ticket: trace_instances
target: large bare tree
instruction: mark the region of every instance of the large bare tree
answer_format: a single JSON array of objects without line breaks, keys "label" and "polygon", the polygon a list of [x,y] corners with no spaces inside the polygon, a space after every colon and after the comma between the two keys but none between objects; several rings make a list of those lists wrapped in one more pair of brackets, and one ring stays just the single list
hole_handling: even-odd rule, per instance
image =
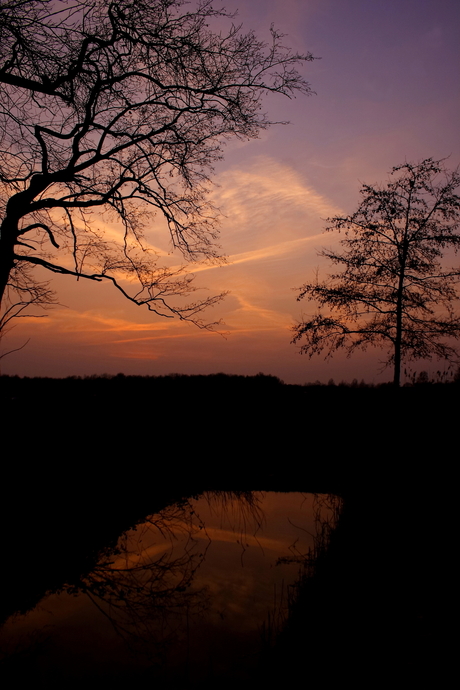
[{"label": "large bare tree", "polygon": [[[199,313],[221,297],[184,304],[175,299],[190,295],[193,275],[158,265],[158,258],[144,243],[144,232],[157,212],[166,219],[173,245],[188,260],[218,258],[216,212],[206,200],[213,163],[221,157],[222,142],[230,137],[253,138],[270,123],[261,110],[262,95],[271,91],[289,96],[312,91],[296,69],[313,56],[294,54],[282,46],[281,36],[272,29],[270,44],[261,43],[253,33],[243,34],[224,10],[214,10],[209,0],[193,5],[176,0],[5,0],[0,5],[0,188],[1,192],[0,285],[3,326],[30,304],[49,304],[53,301],[48,285],[33,277],[37,267],[52,273],[96,281],[110,281],[127,298],[163,316],[177,316],[204,326]],[[123,223],[119,240],[107,237],[97,226],[100,212],[110,213]],[[218,28],[226,19],[229,31],[222,34]]]},{"label": "large bare tree", "polygon": [[386,364],[393,366],[393,380],[395,387],[400,385],[402,361],[435,357],[450,360],[458,358],[454,340],[460,338],[460,317],[458,311],[460,268],[451,266],[452,255],[444,256],[446,251],[457,252],[460,248],[460,198],[456,192],[460,186],[460,171],[447,171],[442,161],[429,158],[417,164],[405,163],[393,169],[391,178],[386,185],[363,185],[361,192],[362,200],[357,210],[351,216],[331,218],[327,230],[343,232],[345,236],[341,241],[342,251],[327,250],[320,253],[341,269],[324,280],[305,284],[300,290],[298,300],[306,298],[317,303],[320,310],[294,327],[294,342],[302,341],[301,351],[310,355],[326,351],[328,356],[343,347],[350,354],[359,348],[382,346],[388,349]]}]

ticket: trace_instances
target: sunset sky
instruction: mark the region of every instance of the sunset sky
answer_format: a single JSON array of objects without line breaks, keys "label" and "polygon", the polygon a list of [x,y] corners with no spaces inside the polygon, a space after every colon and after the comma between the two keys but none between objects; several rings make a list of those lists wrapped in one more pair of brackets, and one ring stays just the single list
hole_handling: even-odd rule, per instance
[{"label": "sunset sky", "polygon": [[[25,348],[1,360],[1,373],[34,376],[60,376],[111,373],[154,375],[173,373],[202,374],[221,372],[232,374],[274,374],[288,383],[364,378],[368,382],[392,379],[390,370],[380,373],[383,351],[371,350],[348,359],[341,353],[329,361],[299,355],[299,348],[290,344],[292,327],[303,315],[315,311],[311,304],[296,301],[296,288],[328,268],[316,251],[337,241],[333,235],[321,236],[327,216],[352,213],[358,204],[360,184],[384,182],[392,167],[406,161],[448,157],[447,166],[454,169],[460,162],[460,2],[454,0],[244,0],[228,0],[222,3],[230,11],[238,10],[238,20],[245,30],[254,29],[258,37],[268,39],[271,24],[286,35],[285,44],[300,52],[310,52],[322,59],[306,64],[302,71],[317,95],[290,100],[277,95],[265,98],[264,107],[271,120],[290,120],[289,126],[276,125],[261,133],[259,140],[229,142],[215,172],[212,200],[222,210],[221,247],[229,262],[223,266],[193,266],[197,287],[207,288],[195,298],[230,291],[224,302],[203,316],[210,321],[222,319],[221,334],[205,332],[187,323],[158,317],[129,303],[111,287],[63,277],[52,281],[59,303],[44,319],[22,319],[0,345],[3,352],[29,341]],[[159,223],[146,238],[166,254],[171,249],[166,229]]]}]

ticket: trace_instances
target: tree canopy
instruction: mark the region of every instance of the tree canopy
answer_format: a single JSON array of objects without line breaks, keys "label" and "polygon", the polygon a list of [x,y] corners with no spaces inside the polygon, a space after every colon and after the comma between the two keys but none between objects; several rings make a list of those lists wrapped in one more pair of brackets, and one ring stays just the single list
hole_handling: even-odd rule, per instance
[{"label": "tree canopy", "polygon": [[363,185],[359,208],[350,216],[331,218],[326,230],[342,232],[341,251],[325,250],[320,253],[341,269],[323,281],[317,280],[300,288],[298,300],[306,298],[319,304],[318,311],[294,327],[294,343],[301,342],[301,352],[311,355],[325,351],[329,357],[339,348],[345,348],[349,354],[369,346],[382,346],[388,349],[387,365],[394,366],[394,385],[400,386],[401,360],[436,358],[451,360],[458,356],[453,341],[460,337],[460,318],[458,314],[458,287],[460,268],[447,265],[460,247],[460,198],[456,192],[460,185],[460,171],[447,171],[442,160],[429,159],[416,164],[405,163],[392,169],[390,179],[386,185]]},{"label": "tree canopy", "polygon": [[[225,34],[214,27],[232,16],[203,0],[194,6],[179,0],[6,0],[0,6],[0,297],[3,301],[2,326],[31,304],[50,304],[54,297],[47,284],[34,279],[33,268],[95,281],[110,281],[126,298],[163,316],[177,316],[204,326],[198,315],[221,296],[183,305],[174,301],[193,292],[192,276],[183,269],[175,270],[162,266],[144,238],[155,213],[166,219],[173,247],[187,260],[217,259],[217,214],[206,198],[213,164],[221,158],[223,141],[233,137],[251,139],[272,122],[261,111],[262,96],[269,91],[289,96],[312,91],[296,69],[313,56],[295,54],[282,46],[282,38],[272,27],[269,45],[232,23]],[[97,226],[100,212],[114,215],[123,224],[119,238],[109,237]]]}]

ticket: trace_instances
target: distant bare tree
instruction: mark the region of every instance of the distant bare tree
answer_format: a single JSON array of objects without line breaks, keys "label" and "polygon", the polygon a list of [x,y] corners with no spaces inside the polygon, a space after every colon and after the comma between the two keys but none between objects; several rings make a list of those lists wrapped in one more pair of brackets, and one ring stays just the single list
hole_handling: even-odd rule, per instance
[{"label": "distant bare tree", "polygon": [[387,364],[394,366],[394,386],[400,386],[401,359],[422,359],[434,357],[450,360],[458,356],[452,340],[460,338],[460,318],[456,311],[460,268],[447,267],[442,260],[445,249],[460,249],[460,198],[456,192],[460,185],[460,171],[446,171],[442,161],[429,158],[418,164],[405,163],[392,169],[392,178],[384,187],[364,185],[361,191],[362,200],[357,211],[351,216],[331,218],[328,231],[338,230],[346,234],[341,243],[344,251],[322,251],[321,254],[343,269],[322,282],[307,283],[300,289],[299,300],[306,298],[318,302],[320,311],[294,327],[294,342],[302,341],[301,351],[312,355],[326,350],[329,356],[342,346],[350,354],[358,348],[382,344],[390,349]]},{"label": "distant bare tree", "polygon": [[[158,258],[144,243],[144,230],[158,211],[166,220],[172,243],[187,260],[218,259],[216,212],[206,199],[213,164],[221,158],[223,142],[232,137],[251,139],[271,123],[260,111],[263,93],[273,92],[291,96],[297,92],[312,93],[308,83],[296,72],[300,62],[313,60],[312,55],[293,54],[281,44],[281,36],[273,30],[269,46],[232,24],[227,34],[216,30],[217,22],[232,15],[212,7],[210,0],[203,0],[194,7],[180,0],[5,0],[0,5],[0,296],[7,321],[26,304],[50,303],[49,289],[33,279],[32,268],[94,281],[110,281],[124,297],[160,315],[190,320],[202,327],[209,327],[199,318],[203,309],[216,303],[222,295],[183,305],[180,299],[194,291],[191,274],[158,265]],[[107,237],[97,224],[100,211],[120,219],[123,229],[119,240]]]}]

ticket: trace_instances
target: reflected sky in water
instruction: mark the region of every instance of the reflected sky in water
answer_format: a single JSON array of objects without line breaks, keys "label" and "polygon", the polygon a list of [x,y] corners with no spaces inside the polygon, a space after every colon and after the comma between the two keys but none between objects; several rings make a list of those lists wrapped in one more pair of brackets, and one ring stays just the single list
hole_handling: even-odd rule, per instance
[{"label": "reflected sky in water", "polygon": [[160,679],[165,682],[185,681],[193,683],[220,677],[242,679],[260,663],[260,652],[266,651],[271,639],[286,617],[289,591],[299,574],[299,562],[278,563],[279,560],[306,554],[312,546],[319,516],[326,520],[328,513],[325,497],[296,493],[251,493],[239,495],[221,492],[212,493],[168,507],[120,537],[117,548],[102,555],[95,570],[82,578],[81,587],[47,595],[31,613],[11,617],[0,632],[5,666],[16,674],[46,679],[125,678]]}]

